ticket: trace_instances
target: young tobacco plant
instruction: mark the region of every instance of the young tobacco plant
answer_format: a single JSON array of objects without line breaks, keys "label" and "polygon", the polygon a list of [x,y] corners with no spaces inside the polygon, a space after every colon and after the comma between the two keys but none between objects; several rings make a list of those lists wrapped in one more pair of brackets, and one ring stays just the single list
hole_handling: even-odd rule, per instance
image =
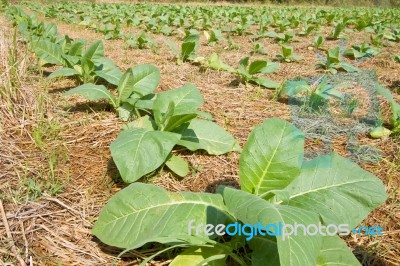
[{"label": "young tobacco plant", "polygon": [[297,61],[303,58],[299,55],[293,52],[293,47],[284,45],[281,46],[282,52],[282,54],[280,54],[276,55],[276,57],[279,61],[290,62]]},{"label": "young tobacco plant", "polygon": [[326,52],[326,60],[327,61],[316,64],[317,68],[321,68],[326,70],[333,74],[336,74],[338,70],[342,70],[348,72],[358,72],[359,70],[351,64],[344,62],[340,60],[340,50],[338,46],[327,51]]},{"label": "young tobacco plant", "polygon": [[162,92],[156,95],[155,99],[149,102],[148,107],[150,115],[141,117],[128,125],[118,136],[116,140],[112,142],[110,148],[113,159],[120,173],[123,180],[128,183],[134,182],[143,176],[148,174],[156,170],[165,163],[169,169],[181,176],[185,176],[188,171],[188,164],[182,159],[172,154],[172,149],[177,145],[185,148],[191,151],[200,150],[205,150],[209,154],[218,155],[239,149],[237,141],[227,132],[223,128],[208,120],[198,119],[199,115],[203,117],[210,118],[209,114],[198,110],[203,104],[204,100],[199,90],[194,85],[188,84],[179,88]]},{"label": "young tobacco plant", "polygon": [[179,51],[177,47],[171,42],[169,40],[165,40],[165,42],[174,54],[176,58],[179,65],[185,62],[190,61],[195,62],[201,59],[200,58],[196,56],[196,51],[198,50],[200,43],[199,37],[200,39],[200,37],[198,33],[194,33],[192,34],[188,34],[185,38],[181,46],[181,51]]},{"label": "young tobacco plant", "polygon": [[337,40],[337,39],[342,38],[344,29],[345,29],[345,24],[343,23],[337,23],[335,27],[332,30],[330,37],[330,39]]},{"label": "young tobacco plant", "polygon": [[391,130],[387,129],[382,126],[379,126],[373,129],[370,133],[370,135],[374,138],[379,138],[383,137],[388,136],[392,133],[396,135],[400,135],[400,104],[396,102],[390,90],[387,89],[381,86],[377,83],[375,83],[375,88],[378,93],[379,94],[383,96],[389,103],[391,107],[392,116],[390,119],[390,124]]},{"label": "young tobacco plant", "polygon": [[129,48],[134,48],[143,49],[149,47],[157,47],[157,43],[152,39],[143,31],[138,37],[136,36],[132,36],[128,41],[127,39],[127,44]]},{"label": "young tobacco plant", "polygon": [[322,43],[323,44],[325,40],[323,36],[318,35],[318,37],[317,35],[314,39],[314,47],[317,49],[323,50],[326,49],[322,47]]},{"label": "young tobacco plant", "polygon": [[107,100],[111,104],[118,114],[121,119],[125,121],[134,116],[140,116],[139,110],[143,109],[147,109],[149,99],[154,97],[154,92],[158,85],[160,80],[160,72],[156,67],[146,64],[142,64],[128,69],[120,78],[118,82],[117,93],[117,97],[103,85],[96,85],[92,83],[84,84],[68,91],[64,94],[65,96],[74,94],[78,94],[91,101],[98,100]]},{"label": "young tobacco plant", "polygon": [[225,265],[234,263],[240,265],[304,266],[337,264],[346,265],[361,265],[346,244],[336,233],[309,235],[301,233],[288,235],[283,238],[276,229],[262,232],[249,231],[244,235],[237,234],[227,237],[226,231],[217,235],[215,231],[208,234],[204,227],[207,223],[213,227],[231,224],[242,225],[293,224],[312,225],[346,224],[350,230],[360,224],[370,212],[386,200],[385,188],[381,180],[349,160],[335,153],[324,155],[309,161],[304,161],[304,134],[288,122],[275,118],[266,120],[251,132],[241,154],[239,162],[239,174],[240,190],[227,187],[217,187],[217,194],[189,192],[171,192],[152,184],[136,183],[130,185],[114,195],[101,212],[93,228],[93,234],[106,244],[128,250],[137,249],[150,242],[164,243],[168,247],[143,261],[142,266],[155,256],[173,248],[187,248],[184,252],[174,258],[170,265]]},{"label": "young tobacco plant", "polygon": [[222,30],[214,29],[210,31],[210,34],[207,33],[209,32],[205,32],[206,38],[208,41],[208,45],[210,46],[214,46],[219,42],[220,42],[225,39],[224,38],[221,31]]},{"label": "young tobacco plant", "polygon": [[268,52],[265,48],[263,44],[260,42],[255,42],[251,43],[253,44],[253,51],[250,53],[254,55],[255,54],[267,55],[268,53]]},{"label": "young tobacco plant", "polygon": [[306,94],[306,99],[305,103],[313,110],[317,111],[327,104],[330,98],[335,98],[340,100],[344,100],[344,96],[337,88],[345,86],[335,86],[328,84],[328,79],[325,75],[317,86],[313,87],[308,84],[307,80],[303,79],[289,80],[285,82],[281,91],[280,92],[280,96],[284,95],[293,96],[300,94]]},{"label": "young tobacco plant", "polygon": [[212,53],[210,57],[205,60],[202,65],[203,67],[216,70],[220,70],[227,71],[233,73],[237,72],[236,71],[234,68],[227,64],[223,62],[221,58],[219,57],[217,53]]},{"label": "young tobacco plant", "polygon": [[364,43],[360,45],[353,45],[352,48],[346,50],[344,53],[345,56],[355,59],[358,59],[364,57],[372,57],[378,54],[380,50],[377,48],[369,45],[365,43]]},{"label": "young tobacco plant", "polygon": [[[104,57],[104,47],[102,41],[96,41],[84,52],[82,52],[83,42],[79,42],[69,50],[69,54],[60,54],[60,56],[63,60],[63,68],[55,71],[47,77],[49,79],[53,79],[59,77],[67,77],[67,76],[76,78],[81,83],[92,83],[96,82],[98,78],[102,78],[111,84],[117,85],[122,75],[121,71],[114,64],[111,60]],[[73,55],[70,51],[74,51]]]},{"label": "young tobacco plant", "polygon": [[265,60],[257,60],[250,63],[249,58],[250,57],[246,57],[239,61],[238,70],[237,68],[236,73],[242,82],[248,83],[249,82],[254,83],[266,88],[273,89],[278,88],[280,84],[270,79],[266,78],[262,78],[255,76],[258,74],[269,74],[275,72],[279,67],[278,63],[269,62]]}]

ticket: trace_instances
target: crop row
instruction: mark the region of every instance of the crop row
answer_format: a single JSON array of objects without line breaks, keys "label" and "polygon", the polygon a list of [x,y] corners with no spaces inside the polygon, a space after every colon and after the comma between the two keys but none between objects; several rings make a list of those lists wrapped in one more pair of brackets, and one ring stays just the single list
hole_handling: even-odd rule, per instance
[{"label": "crop row", "polygon": [[[128,250],[139,248],[151,242],[163,243],[168,247],[145,260],[141,265],[173,247],[186,249],[172,261],[171,265],[186,265],[189,258],[193,265],[208,263],[223,265],[229,260],[241,265],[312,265],[327,265],[339,262],[349,265],[359,265],[357,260],[341,238],[335,234],[309,236],[305,234],[290,235],[285,238],[268,236],[265,230],[248,242],[243,234],[227,237],[201,231],[197,234],[188,234],[188,225],[193,219],[199,224],[217,225],[237,222],[243,224],[313,224],[346,224],[351,228],[357,226],[372,210],[385,201],[386,195],[383,183],[376,177],[340,155],[333,153],[318,157],[310,161],[304,161],[304,134],[288,122],[276,118],[266,120],[251,132],[246,143],[242,149],[233,137],[221,127],[211,121],[211,115],[198,109],[204,104],[200,92],[194,85],[188,84],[179,88],[156,93],[161,74],[153,65],[137,65],[123,72],[109,59],[104,57],[104,49],[102,41],[96,41],[88,45],[88,40],[73,40],[67,36],[59,36],[56,25],[40,22],[33,16],[28,15],[21,9],[9,5],[8,14],[31,50],[37,56],[42,67],[55,65],[62,67],[51,74],[49,78],[68,76],[74,78],[80,85],[65,94],[79,94],[89,100],[107,100],[122,119],[130,121],[110,146],[112,156],[124,181],[131,184],[116,194],[103,209],[93,228],[93,234],[106,244]],[[135,182],[143,176],[152,173],[164,164],[177,175],[184,176],[188,171],[187,163],[171,151],[178,145],[191,151],[204,150],[213,155],[240,151],[239,180],[241,189],[219,187],[216,193],[170,192],[154,185]],[[248,81],[255,81],[255,74],[268,72],[275,65],[262,61],[249,62],[245,57],[235,72]],[[284,84],[282,93],[289,94],[311,89],[301,81]],[[322,98],[335,93],[333,89],[323,82],[321,86],[313,92]],[[382,95],[387,91],[382,88]]]}]

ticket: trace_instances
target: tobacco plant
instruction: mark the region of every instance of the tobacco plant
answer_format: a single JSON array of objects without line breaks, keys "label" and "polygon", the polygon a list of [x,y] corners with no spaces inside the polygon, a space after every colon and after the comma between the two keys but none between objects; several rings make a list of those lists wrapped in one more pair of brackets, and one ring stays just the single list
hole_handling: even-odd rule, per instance
[{"label": "tobacco plant", "polygon": [[165,40],[165,42],[174,54],[178,64],[182,64],[183,62],[192,61],[196,61],[200,58],[196,56],[196,52],[198,49],[200,44],[199,43],[199,37],[200,37],[198,33],[191,33],[193,34],[188,34],[183,41],[180,52],[178,49],[173,43],[168,40]]},{"label": "tobacco plant", "polygon": [[250,57],[246,57],[239,61],[238,68],[236,72],[242,82],[249,83],[247,82],[254,83],[263,87],[271,89],[275,89],[279,87],[279,83],[267,78],[262,77],[258,77],[257,74],[269,74],[275,72],[279,67],[278,63],[269,62],[265,60],[257,60],[250,63],[249,58]]},{"label": "tobacco plant", "polygon": [[160,72],[156,67],[146,64],[142,64],[128,69],[120,78],[118,82],[117,93],[117,97],[103,85],[97,85],[90,83],[79,86],[64,93],[65,96],[74,94],[78,94],[91,101],[98,100],[106,100],[111,104],[122,120],[126,121],[135,116],[140,117],[139,110],[141,109],[145,110],[147,106],[147,100],[154,97],[154,92],[158,85],[160,80]]},{"label": "tobacco plant", "polygon": [[371,46],[365,43],[364,43],[360,45],[353,45],[352,48],[348,49],[344,52],[344,55],[354,59],[357,59],[365,57],[372,57],[378,54],[380,51],[378,48]]},{"label": "tobacco plant", "polygon": [[[96,82],[98,78],[102,78],[111,84],[117,85],[122,75],[121,71],[114,64],[111,60],[104,57],[104,47],[102,41],[95,41],[91,46],[87,48],[85,52],[82,52],[84,42],[79,42],[79,41],[72,44],[68,54],[64,54],[61,52],[56,56],[62,58],[62,63],[64,67],[55,71],[49,75],[48,79],[52,79],[58,77],[74,77],[81,83],[92,83]],[[50,52],[48,50],[44,51],[43,48],[44,46],[40,46],[40,42],[37,54],[42,60],[45,55],[47,57]]]},{"label": "tobacco plant", "polygon": [[123,180],[128,183],[134,182],[143,176],[148,174],[156,170],[165,163],[169,169],[181,176],[185,176],[188,171],[188,164],[181,158],[171,154],[173,148],[178,145],[191,151],[204,150],[209,154],[218,155],[240,149],[235,139],[221,127],[211,121],[197,118],[199,116],[207,118],[211,118],[210,114],[199,111],[204,101],[199,90],[190,83],[179,88],[162,92],[156,95],[155,99],[148,102],[148,109],[151,116],[144,116],[130,123],[118,136],[116,140],[112,142],[110,148],[113,159],[117,166]]},{"label": "tobacco plant", "polygon": [[337,85],[335,86],[328,83],[328,76],[323,76],[320,82],[317,86],[310,86],[306,79],[301,79],[289,80],[285,82],[281,91],[280,92],[280,96],[284,95],[293,96],[300,94],[306,95],[305,103],[314,111],[318,111],[328,103],[329,99],[334,98],[340,100],[344,100],[344,95],[337,89],[346,86],[344,85]]},{"label": "tobacco plant", "polygon": [[354,66],[346,62],[340,60],[340,51],[338,46],[327,51],[326,52],[326,60],[317,64],[317,68],[321,68],[326,70],[333,74],[336,74],[338,70],[342,70],[348,72],[358,72],[359,70]]},{"label": "tobacco plant", "polygon": [[276,55],[276,58],[280,61],[288,62],[297,61],[303,58],[299,55],[293,52],[293,47],[284,45],[281,46],[282,52],[282,54],[280,54]]},{"label": "tobacco plant", "polygon": [[[206,234],[204,230],[188,230],[190,224],[195,220],[195,226],[208,224],[215,227],[220,224],[225,225],[235,223],[240,225],[249,224],[302,224],[306,226],[313,224],[326,226],[330,224],[346,224],[350,230],[362,222],[370,212],[386,200],[385,186],[378,178],[347,159],[335,153],[324,155],[309,161],[304,161],[304,134],[288,122],[278,119],[267,119],[251,132],[241,154],[239,162],[239,175],[240,189],[219,186],[216,193],[171,192],[151,184],[135,183],[128,186],[114,196],[101,211],[98,219],[93,228],[93,234],[106,244],[127,250],[137,249],[151,242],[163,243],[167,247],[143,261],[141,266],[163,252],[176,248],[186,249],[174,258],[170,265],[224,265],[228,264],[249,265],[295,265],[302,266],[335,264],[361,265],[346,244],[336,233],[308,235],[302,233],[288,235],[284,239],[278,234],[272,235],[252,233],[253,238],[238,234],[229,237],[225,234]],[[125,137],[135,136],[135,131]]]}]

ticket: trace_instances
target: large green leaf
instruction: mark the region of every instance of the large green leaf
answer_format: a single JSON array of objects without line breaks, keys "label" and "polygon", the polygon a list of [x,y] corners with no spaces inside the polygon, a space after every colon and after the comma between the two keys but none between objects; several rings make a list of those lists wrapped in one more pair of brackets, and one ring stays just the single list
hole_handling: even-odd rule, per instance
[{"label": "large green leaf", "polygon": [[40,59],[41,66],[42,65],[50,64],[57,65],[63,65],[62,50],[61,46],[52,42],[48,40],[41,40],[36,43],[34,47],[34,51],[36,54]]},{"label": "large green leaf", "polygon": [[63,68],[55,71],[48,76],[48,79],[53,79],[57,77],[65,77],[69,76],[80,75],[80,73],[74,69],[70,68]]},{"label": "large green leaf", "polygon": [[260,195],[272,190],[285,188],[293,179],[299,175],[303,159],[304,152],[303,148],[304,144],[304,136],[302,132],[288,122],[274,118],[266,120],[263,124],[258,126],[251,132],[240,157],[240,169],[239,173],[240,179],[240,183],[242,190]]},{"label": "large green leaf", "polygon": [[276,238],[271,236],[255,236],[250,242],[249,240],[249,245],[252,250],[251,257],[252,262],[252,266],[264,266],[267,261],[269,266],[280,266],[278,249],[277,245]]},{"label": "large green leaf", "polygon": [[273,62],[268,62],[267,66],[263,67],[265,68],[260,69],[259,73],[265,74],[269,74],[275,72],[279,69],[280,66],[279,63]]},{"label": "large green leaf", "polygon": [[122,131],[115,140],[111,143],[110,148],[113,159],[117,166],[123,180],[128,183],[134,182],[143,176],[155,170],[164,163],[174,146],[176,145],[180,138],[180,134],[158,131],[153,131],[142,128],[131,128]]},{"label": "large green leaf", "polygon": [[173,115],[177,115],[190,114],[196,113],[197,109],[203,105],[204,101],[202,96],[199,90],[192,84],[186,84],[181,87],[171,90],[164,91],[158,94],[156,99],[154,102],[153,109],[163,114],[167,112],[170,102],[174,102],[174,111]]},{"label": "large green leaf", "polygon": [[296,79],[288,80],[284,83],[283,88],[280,92],[280,95],[286,95],[293,96],[303,92],[309,92],[311,89],[309,85],[308,84],[307,80],[300,78],[298,79]]},{"label": "large green leaf", "polygon": [[92,61],[99,58],[104,57],[104,46],[102,41],[100,40],[96,40],[98,41],[93,42],[91,46],[87,49],[83,55],[83,58],[86,60],[90,60]]},{"label": "large green leaf", "polygon": [[95,75],[99,77],[114,85],[118,85],[122,75],[122,73],[120,70],[110,59],[106,58],[99,58],[101,59],[97,59],[93,60],[96,66],[96,68]]},{"label": "large green leaf", "polygon": [[66,95],[78,94],[84,97],[89,100],[95,100],[106,99],[110,101],[113,106],[115,106],[115,97],[102,85],[97,85],[89,83],[88,84],[84,84],[68,91],[63,94],[63,95],[68,96]]},{"label": "large green leaf", "polygon": [[226,255],[223,256],[225,251],[223,249],[216,247],[191,247],[186,250],[174,258],[174,260],[168,266],[194,266],[205,265],[200,263],[204,262],[203,261],[212,257],[222,255],[223,259],[218,259],[207,263],[206,265],[211,266],[225,266]]},{"label": "large green leaf", "polygon": [[153,93],[157,87],[160,81],[160,73],[158,69],[154,66],[149,64],[142,64],[131,68],[127,70],[121,78],[118,85],[118,91],[120,100],[124,101],[130,97],[133,92],[137,92],[140,96],[144,96]]},{"label": "large green leaf", "polygon": [[360,265],[360,263],[347,246],[345,242],[338,236],[327,236],[323,237],[321,249],[318,258],[317,262],[317,266],[339,265],[344,266],[355,266]]},{"label": "large green leaf", "polygon": [[189,166],[187,162],[179,156],[171,155],[169,159],[166,162],[166,166],[172,171],[179,176],[182,177],[186,176],[189,172]]},{"label": "large green leaf", "polygon": [[214,155],[218,155],[226,153],[232,151],[238,151],[240,148],[236,140],[225,129],[214,123],[210,121],[197,119],[193,119],[189,124],[185,124],[178,128],[174,131],[182,135],[182,137],[178,144],[187,148],[192,151],[200,149],[205,150],[210,154]]},{"label": "large green leaf", "polygon": [[270,79],[264,78],[251,78],[250,81],[255,83],[263,87],[271,89],[275,89],[279,87],[280,85],[279,83]]},{"label": "large green leaf", "polygon": [[[229,215],[223,203],[221,195],[205,193],[179,192],[170,192],[160,187],[148,184],[138,183],[134,183],[117,193],[107,204],[102,210],[98,219],[93,228],[93,234],[106,244],[122,248],[128,248],[132,249],[137,248],[149,242],[157,241],[162,242],[179,242],[192,239],[196,229],[193,229],[190,236],[188,229],[189,222],[193,220],[193,226],[207,223],[216,225],[232,219]],[[200,237],[206,237],[200,229]]]},{"label": "large green leaf", "polygon": [[260,71],[260,70],[267,66],[268,62],[265,60],[255,60],[257,61],[253,61],[249,66],[249,71],[248,69],[249,74],[253,75],[261,72]]},{"label": "large green leaf", "polygon": [[72,42],[70,46],[68,51],[68,55],[75,56],[82,56],[83,50],[84,47],[87,42],[87,40],[83,39],[81,40],[76,40]]},{"label": "large green leaf", "polygon": [[386,195],[384,186],[381,180],[349,160],[335,153],[329,154],[304,163],[301,173],[291,184],[284,189],[287,199],[283,200],[282,204],[298,207],[303,209],[312,210],[320,214],[323,224],[348,224],[350,230],[355,227],[374,209],[386,200]]},{"label": "large green leaf", "polygon": [[181,58],[184,62],[185,61],[191,57],[194,53],[195,52],[196,44],[195,42],[183,42],[181,48]]},{"label": "large green leaf", "polygon": [[[274,224],[278,228],[281,222],[283,229],[287,224],[293,226],[297,223],[307,226],[311,224],[318,225],[319,219],[317,214],[306,210],[290,206],[272,204],[257,196],[240,190],[224,187],[222,193],[224,201],[229,210],[237,219],[246,224],[254,225],[260,223],[264,226]],[[305,235],[301,228],[297,234],[279,236],[279,229],[276,230],[269,226],[268,231],[272,229],[277,234],[276,238],[279,255],[280,265],[285,266],[303,266],[316,265],[317,260],[322,240],[321,235]]]}]

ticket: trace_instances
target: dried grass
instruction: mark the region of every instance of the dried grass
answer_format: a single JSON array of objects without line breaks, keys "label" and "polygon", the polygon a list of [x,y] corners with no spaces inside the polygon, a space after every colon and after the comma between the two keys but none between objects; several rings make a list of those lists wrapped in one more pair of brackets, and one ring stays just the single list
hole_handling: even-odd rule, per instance
[{"label": "dried grass", "polygon": [[[54,105],[45,105],[46,116],[57,120],[62,125],[58,140],[51,140],[45,150],[51,150],[58,146],[62,146],[68,156],[63,165],[59,165],[60,176],[70,176],[69,183],[58,196],[43,195],[42,200],[20,202],[13,200],[3,201],[6,218],[16,251],[10,251],[10,240],[4,228],[4,218],[0,227],[0,257],[4,261],[17,261],[17,253],[27,264],[50,265],[107,265],[113,262],[120,250],[103,245],[91,235],[90,229],[100,210],[111,196],[124,186],[118,178],[117,170],[111,159],[108,147],[121,128],[121,124],[113,113],[107,112],[107,106],[100,104],[87,103],[78,97],[63,100],[58,93],[75,85],[71,80],[64,80],[50,84],[48,99]],[[105,41],[106,54],[123,69],[138,63],[155,63],[161,70],[162,78],[159,90],[167,90],[191,81],[198,86],[205,98],[204,110],[212,113],[217,123],[225,127],[243,144],[253,127],[269,117],[277,117],[290,120],[290,112],[287,103],[276,101],[274,92],[240,84],[231,84],[235,77],[230,74],[216,71],[199,72],[198,67],[187,64],[180,66],[175,65],[167,48],[162,46],[156,55],[149,50],[126,50],[123,41]],[[347,242],[367,265],[400,265],[400,226],[398,222],[400,218],[399,195],[400,157],[398,140],[372,140],[366,135],[361,135],[358,143],[371,145],[382,150],[384,160],[377,164],[363,164],[362,167],[383,179],[389,194],[389,200],[364,221],[365,225],[382,225],[385,229],[385,235],[378,239],[365,237],[347,238]],[[39,151],[34,146],[31,129],[36,120],[28,115],[37,113],[34,91],[41,90],[37,82],[29,81],[28,74],[21,73],[20,93],[18,112],[11,110],[2,98],[1,104],[0,153],[0,192],[8,194],[17,187],[22,175],[37,176],[44,162],[43,150]],[[238,187],[238,153],[214,157],[199,153],[179,152],[191,164],[192,174],[181,180],[164,170],[148,181],[174,191],[214,191],[217,184],[227,184]],[[307,49],[311,39],[302,37],[294,44],[295,52],[304,56],[304,62],[285,64],[278,73],[270,77],[280,81],[299,76],[317,75],[314,66],[316,62],[315,52]],[[385,85],[390,86],[399,80],[400,70],[384,57],[364,61],[359,67],[377,69],[379,80]],[[213,48],[223,52],[222,59],[234,66],[244,56],[243,52],[252,50],[246,36],[237,36],[234,40],[242,46],[241,51],[223,51],[223,45]],[[77,26],[57,22],[60,32],[78,38],[101,39],[100,35]],[[133,251],[117,261],[122,265],[138,265],[138,260],[152,254],[157,248],[153,249]],[[334,150],[346,156],[347,138],[341,137],[335,139]],[[265,41],[265,46],[271,54],[269,58],[280,51],[280,44]],[[306,150],[318,148],[318,140],[307,140]],[[203,45],[198,54],[210,54],[211,48]],[[363,36],[353,35],[351,42],[359,43]],[[6,55],[1,41],[7,38],[0,38],[0,56]],[[389,110],[382,101],[384,114],[388,115]],[[161,36],[150,35],[161,44]],[[338,45],[336,41],[329,41],[326,46]],[[166,264],[170,261],[160,261],[153,264]],[[389,48],[399,53],[398,48]],[[366,108],[369,103],[363,103]]]}]

